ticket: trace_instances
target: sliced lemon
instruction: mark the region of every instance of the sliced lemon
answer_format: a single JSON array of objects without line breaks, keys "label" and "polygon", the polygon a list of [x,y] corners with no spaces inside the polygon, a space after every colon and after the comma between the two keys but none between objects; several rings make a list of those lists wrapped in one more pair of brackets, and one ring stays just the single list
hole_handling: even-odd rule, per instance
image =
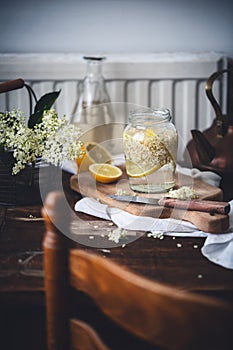
[{"label": "sliced lemon", "polygon": [[91,174],[95,179],[97,181],[103,183],[109,183],[114,182],[119,179],[122,175],[122,172],[120,168],[116,166],[110,164],[104,163],[100,164],[92,164],[89,166],[89,170]]},{"label": "sliced lemon", "polygon": [[133,178],[138,178],[142,177],[147,176],[155,172],[161,168],[165,165],[171,163],[175,168],[175,163],[171,154],[164,143],[157,134],[153,130],[149,128],[140,133],[136,132],[134,135],[124,134],[124,150],[126,161],[126,171],[128,175]]},{"label": "sliced lemon", "polygon": [[157,164],[152,167],[147,167],[143,168],[137,164],[129,160],[126,160],[126,169],[127,175],[133,178],[137,178],[150,175],[151,174],[156,171],[162,166],[161,164]]},{"label": "sliced lemon", "polygon": [[154,137],[156,135],[153,129],[149,128],[147,129],[146,129],[145,133],[147,137]]},{"label": "sliced lemon", "polygon": [[86,142],[82,147],[82,151],[78,158],[77,157],[76,162],[78,166],[78,171],[80,172],[84,171],[88,171],[89,167],[91,164],[100,163],[106,163],[110,164],[112,162],[112,158],[109,152],[104,147],[97,143],[93,142]]}]

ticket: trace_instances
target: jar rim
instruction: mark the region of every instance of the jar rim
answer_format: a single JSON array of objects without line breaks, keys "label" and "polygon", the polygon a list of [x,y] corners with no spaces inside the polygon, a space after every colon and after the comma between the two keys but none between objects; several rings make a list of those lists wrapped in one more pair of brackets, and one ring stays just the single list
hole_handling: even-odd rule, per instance
[{"label": "jar rim", "polygon": [[148,120],[158,123],[162,122],[169,121],[171,120],[171,116],[170,111],[168,108],[139,108],[139,109],[132,111],[129,114],[129,121],[145,121],[145,117],[146,118],[148,122]]}]

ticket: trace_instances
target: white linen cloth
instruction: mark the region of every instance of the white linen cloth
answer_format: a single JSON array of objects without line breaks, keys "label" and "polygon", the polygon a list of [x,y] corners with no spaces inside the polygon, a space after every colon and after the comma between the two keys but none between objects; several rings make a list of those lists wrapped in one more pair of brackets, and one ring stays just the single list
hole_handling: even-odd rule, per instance
[{"label": "white linen cloth", "polygon": [[[176,220],[171,218],[165,219],[158,219],[150,217],[138,216],[131,214],[118,208],[113,208],[101,203],[94,199],[86,197],[77,202],[74,209],[79,212],[81,212],[114,222],[120,228],[127,230],[150,232],[154,234],[159,234],[184,237],[207,237],[201,250],[202,254],[209,260],[226,268],[233,269],[233,200],[230,202],[231,208],[229,216],[230,216],[230,226],[226,234],[214,234],[201,231],[194,225],[185,221]],[[203,181],[215,186],[218,186],[221,178],[218,175],[208,171],[202,172],[197,169],[190,169],[178,167],[178,172],[194,177],[199,178]]]},{"label": "white linen cloth", "polygon": [[76,175],[78,171],[78,167],[76,162],[71,160],[65,160],[62,165],[62,169],[65,171],[74,175],[75,173]]}]

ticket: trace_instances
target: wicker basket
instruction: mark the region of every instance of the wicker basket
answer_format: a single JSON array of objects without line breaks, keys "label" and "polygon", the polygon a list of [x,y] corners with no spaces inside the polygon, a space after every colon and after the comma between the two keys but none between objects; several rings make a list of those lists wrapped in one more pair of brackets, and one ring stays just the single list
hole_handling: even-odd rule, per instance
[{"label": "wicker basket", "polygon": [[[12,157],[10,153],[0,156],[0,205],[19,205],[32,204],[36,203],[40,201],[39,173],[40,166],[40,162],[39,160],[35,166],[28,165],[16,175],[12,175],[12,162],[10,158]],[[9,157],[9,162],[6,161],[7,156]]]}]

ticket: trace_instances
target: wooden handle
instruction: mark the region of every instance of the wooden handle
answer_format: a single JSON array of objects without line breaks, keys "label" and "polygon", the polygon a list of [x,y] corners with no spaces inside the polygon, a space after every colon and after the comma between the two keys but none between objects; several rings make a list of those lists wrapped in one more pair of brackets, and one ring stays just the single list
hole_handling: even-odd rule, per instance
[{"label": "wooden handle", "polygon": [[19,79],[8,81],[5,82],[0,84],[0,93],[2,93],[13,90],[22,88],[23,86],[24,88],[24,80],[20,78]]},{"label": "wooden handle", "polygon": [[212,213],[216,213],[225,215],[229,213],[230,211],[230,204],[226,202],[211,201],[203,200],[182,200],[171,198],[161,198],[159,201],[159,205],[162,205],[166,207],[183,209],[197,211]]},{"label": "wooden handle", "polygon": [[205,232],[210,233],[218,234],[226,232],[226,231],[229,227],[229,216],[227,215],[217,214],[213,214],[204,212],[192,211],[186,211],[178,209],[174,209],[172,212],[170,217],[174,218],[175,219],[188,221],[192,223],[200,230]]}]

